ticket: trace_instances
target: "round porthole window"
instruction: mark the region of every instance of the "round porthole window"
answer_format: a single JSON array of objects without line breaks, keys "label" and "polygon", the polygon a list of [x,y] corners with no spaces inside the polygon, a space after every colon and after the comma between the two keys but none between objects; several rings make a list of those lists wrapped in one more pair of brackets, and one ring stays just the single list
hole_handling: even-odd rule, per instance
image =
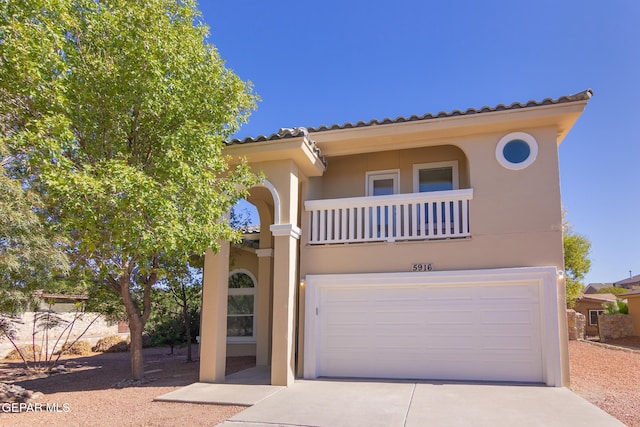
[{"label": "round porthole window", "polygon": [[514,132],[508,134],[501,138],[496,148],[496,157],[499,163],[504,167],[511,170],[520,170],[525,168],[532,164],[536,159],[538,148],[537,143],[534,137],[524,132]]}]

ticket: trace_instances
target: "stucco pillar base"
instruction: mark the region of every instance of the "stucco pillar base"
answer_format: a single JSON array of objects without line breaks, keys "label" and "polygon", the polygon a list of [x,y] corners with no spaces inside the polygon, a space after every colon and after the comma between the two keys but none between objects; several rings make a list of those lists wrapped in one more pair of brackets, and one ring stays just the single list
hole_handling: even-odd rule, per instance
[{"label": "stucco pillar base", "polygon": [[215,253],[210,249],[206,251],[203,274],[203,289],[200,348],[200,381],[220,383],[225,381],[226,364],[227,301],[228,293],[229,259],[229,242],[222,242],[219,252]]},{"label": "stucco pillar base", "polygon": [[300,229],[292,224],[283,224],[281,225],[272,225],[271,230],[274,237],[274,272],[273,307],[272,356],[271,371],[271,381],[272,385],[289,386],[294,383],[295,362],[294,354],[295,332],[295,295],[297,286],[297,249],[297,241],[300,236]]}]

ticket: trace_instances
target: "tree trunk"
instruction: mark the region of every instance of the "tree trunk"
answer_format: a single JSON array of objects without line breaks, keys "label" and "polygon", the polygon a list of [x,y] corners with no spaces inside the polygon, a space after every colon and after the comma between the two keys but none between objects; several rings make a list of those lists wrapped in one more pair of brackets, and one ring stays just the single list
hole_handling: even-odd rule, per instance
[{"label": "tree trunk", "polygon": [[129,313],[129,309],[127,307],[127,313],[129,318],[130,338],[130,355],[132,378],[135,380],[141,380],[144,376],[144,368],[142,348],[142,334],[144,326],[138,314],[134,313]]},{"label": "tree trunk", "polygon": [[124,267],[122,273],[116,286],[118,287],[128,316],[130,332],[130,352],[132,376],[134,380],[141,380],[144,376],[144,370],[142,346],[142,334],[151,311],[151,289],[157,279],[158,258],[157,255],[152,257],[152,269],[150,275],[142,280],[141,286],[143,291],[142,300],[142,311],[131,295],[131,274],[134,269],[136,260],[131,258]]},{"label": "tree trunk", "polygon": [[188,308],[186,300],[185,299],[183,309],[183,315],[185,326],[185,330],[187,345],[187,362],[193,362],[192,356],[191,333],[191,317]]},{"label": "tree trunk", "polygon": [[136,302],[134,301],[130,292],[130,276],[126,273],[120,277],[120,292],[126,311],[129,323],[130,335],[130,355],[132,378],[135,380],[141,380],[144,376],[144,369],[142,349],[142,337],[145,321]]}]

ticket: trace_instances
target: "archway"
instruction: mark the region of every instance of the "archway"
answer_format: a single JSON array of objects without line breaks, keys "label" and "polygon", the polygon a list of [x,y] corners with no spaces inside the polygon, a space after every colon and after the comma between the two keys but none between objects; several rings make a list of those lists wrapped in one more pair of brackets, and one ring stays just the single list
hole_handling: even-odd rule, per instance
[{"label": "archway", "polygon": [[[242,242],[231,245],[229,259],[229,282],[227,312],[227,356],[256,356],[256,366],[270,366],[271,356],[273,282],[273,240],[270,228],[278,214],[278,194],[274,186],[265,180],[265,183],[250,189],[247,199],[236,205],[236,213],[239,224],[243,230]],[[239,277],[252,279],[238,281]]]}]

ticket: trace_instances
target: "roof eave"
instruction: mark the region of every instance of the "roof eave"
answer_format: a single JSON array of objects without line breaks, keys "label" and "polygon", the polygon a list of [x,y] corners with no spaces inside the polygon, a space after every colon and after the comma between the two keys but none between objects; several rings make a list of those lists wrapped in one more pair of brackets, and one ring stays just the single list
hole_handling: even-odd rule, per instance
[{"label": "roof eave", "polygon": [[[390,149],[389,144],[380,142],[379,147],[374,147],[375,142],[373,137],[379,137],[419,134],[420,143],[429,140],[439,143],[444,140],[473,135],[497,132],[507,133],[512,131],[543,127],[556,127],[558,145],[564,139],[585,108],[587,101],[547,105],[535,107],[497,111],[478,114],[454,116],[425,120],[341,129],[327,130],[311,134],[325,156],[347,155],[373,151],[381,151]],[[394,142],[393,149],[410,148],[418,142],[411,142],[409,137],[406,143]]]},{"label": "roof eave", "polygon": [[244,158],[249,163],[254,164],[263,162],[278,161],[284,159],[292,159],[307,177],[321,176],[326,168],[326,164],[320,152],[314,147],[303,137],[290,137],[283,139],[267,140],[258,144],[254,143],[244,144],[232,144],[225,147],[225,153],[237,158]]}]

